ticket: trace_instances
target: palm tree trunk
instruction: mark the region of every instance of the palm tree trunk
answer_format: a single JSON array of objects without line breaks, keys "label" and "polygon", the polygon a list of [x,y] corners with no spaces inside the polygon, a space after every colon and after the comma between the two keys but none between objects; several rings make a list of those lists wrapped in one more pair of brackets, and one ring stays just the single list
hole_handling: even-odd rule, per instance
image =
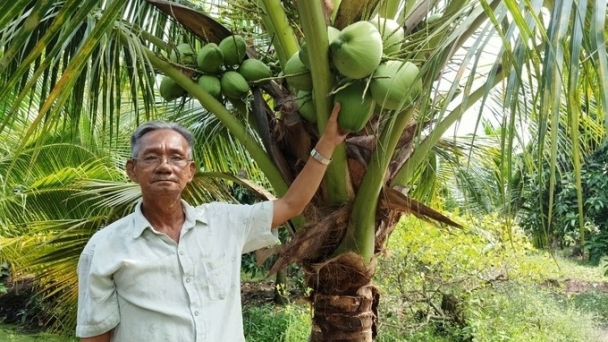
[{"label": "palm tree trunk", "polygon": [[310,338],[310,342],[366,342],[373,341],[377,334],[379,293],[376,287],[371,284],[371,280],[375,271],[375,263],[365,264],[361,256],[351,252],[331,259],[321,264],[306,266],[306,279],[308,284],[313,290],[313,306],[314,312],[312,330]]},{"label": "palm tree trunk", "polygon": [[378,318],[377,311],[379,299],[379,295],[377,289],[372,285],[368,283],[358,289],[354,295],[342,295],[316,294],[314,297],[314,315],[310,342],[366,342],[373,341],[377,334],[377,328]]}]

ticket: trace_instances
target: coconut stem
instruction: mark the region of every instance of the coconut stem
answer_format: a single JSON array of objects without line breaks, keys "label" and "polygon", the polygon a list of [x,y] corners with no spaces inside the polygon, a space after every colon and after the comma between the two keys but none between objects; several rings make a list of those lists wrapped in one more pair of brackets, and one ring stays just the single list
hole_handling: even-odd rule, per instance
[{"label": "coconut stem", "polygon": [[279,43],[274,45],[277,50],[281,50],[278,54],[283,56],[283,60],[279,61],[283,67],[288,59],[299,50],[299,44],[296,36],[291,27],[283,6],[279,0],[258,0],[257,3],[262,8],[263,12],[262,16],[269,19],[263,21],[267,26],[268,20],[271,24],[271,27],[266,26],[266,28],[270,33],[274,34],[274,37]]},{"label": "coconut stem", "polygon": [[393,116],[383,128],[364,175],[354,203],[349,226],[341,244],[334,254],[340,254],[347,251],[353,251],[360,254],[367,263],[372,259],[375,248],[375,234],[377,206],[380,192],[385,182],[385,176],[396,146],[406,125],[411,119],[415,111],[414,106],[410,106],[409,108]]},{"label": "coconut stem", "polygon": [[[327,123],[333,104],[333,97],[328,96],[333,85],[333,77],[329,69],[327,28],[321,1],[298,1],[298,8],[302,26],[307,42],[308,56],[312,56],[310,66],[312,79],[314,85],[313,92],[319,132],[323,132]],[[345,145],[341,144],[334,151],[332,158],[333,160],[326,171],[325,182],[323,187],[325,191],[324,196],[330,204],[341,204],[347,202],[355,195],[351,185],[347,162]]]}]

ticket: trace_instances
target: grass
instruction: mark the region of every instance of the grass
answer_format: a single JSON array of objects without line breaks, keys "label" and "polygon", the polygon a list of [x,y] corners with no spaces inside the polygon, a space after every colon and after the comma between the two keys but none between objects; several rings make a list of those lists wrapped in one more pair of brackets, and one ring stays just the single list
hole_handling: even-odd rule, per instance
[{"label": "grass", "polygon": [[16,326],[0,323],[0,341],[3,342],[73,342],[78,341],[74,338],[67,338],[47,333],[41,332],[36,332],[25,330]]},{"label": "grass", "polygon": [[554,258],[559,270],[561,280],[570,279],[576,279],[589,282],[604,282],[608,281],[608,276],[604,275],[604,273],[608,266],[608,257],[603,258],[599,266],[591,266],[588,262],[567,256],[571,253],[567,248],[562,251],[555,252]]}]

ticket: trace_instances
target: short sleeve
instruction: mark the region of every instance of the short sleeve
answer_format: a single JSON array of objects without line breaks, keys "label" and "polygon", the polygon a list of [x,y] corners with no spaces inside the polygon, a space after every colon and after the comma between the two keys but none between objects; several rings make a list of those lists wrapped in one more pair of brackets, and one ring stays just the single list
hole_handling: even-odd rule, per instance
[{"label": "short sleeve", "polygon": [[273,213],[273,201],[266,201],[251,206],[248,221],[247,231],[248,233],[241,253],[247,253],[279,242],[278,235],[276,230],[271,229]]},{"label": "short sleeve", "polygon": [[79,260],[77,272],[78,272],[79,286],[77,320],[76,337],[90,337],[99,335],[111,330],[119,324],[120,318],[117,296],[113,280],[111,274],[103,274],[95,264],[95,262],[104,262],[101,260],[96,260],[92,251],[88,251],[86,247],[84,252],[82,253]]}]

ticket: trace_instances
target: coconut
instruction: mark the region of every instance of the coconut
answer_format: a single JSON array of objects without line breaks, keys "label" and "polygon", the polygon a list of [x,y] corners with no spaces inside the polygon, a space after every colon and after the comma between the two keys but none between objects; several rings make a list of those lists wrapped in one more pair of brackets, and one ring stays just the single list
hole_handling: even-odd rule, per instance
[{"label": "coconut", "polygon": [[377,28],[380,33],[382,37],[383,45],[383,54],[391,54],[396,52],[400,50],[405,36],[404,28],[396,21],[391,19],[383,18],[377,15],[369,21]]},{"label": "coconut", "polygon": [[330,26],[327,27],[328,39],[328,44],[331,44],[340,34],[340,30],[334,27]]},{"label": "coconut", "polygon": [[221,99],[221,84],[220,80],[216,77],[212,75],[201,75],[197,81],[198,85],[205,91],[215,98],[217,99]]},{"label": "coconut", "polygon": [[311,91],[313,86],[311,74],[310,72],[302,62],[299,57],[297,52],[291,56],[291,57],[286,63],[284,70],[284,74],[289,85],[298,90]]},{"label": "coconut", "polygon": [[431,15],[430,15],[426,18],[425,23],[426,25],[430,25],[435,23],[439,21],[442,17],[442,13],[435,13]]},{"label": "coconut", "polygon": [[220,82],[221,84],[222,93],[227,97],[235,99],[239,99],[248,94],[250,89],[248,83],[242,75],[235,71],[228,71],[223,74]]},{"label": "coconut", "polygon": [[240,65],[246,54],[247,45],[243,37],[239,35],[233,35],[223,39],[220,43],[219,46],[223,53],[224,59],[225,64],[231,67],[235,65]]},{"label": "coconut", "polygon": [[224,62],[223,52],[216,43],[209,43],[201,48],[198,52],[196,60],[199,68],[202,72],[209,74],[216,74],[220,72],[220,69]]},{"label": "coconut", "polygon": [[[257,83],[262,84],[266,84],[270,82],[269,78],[272,76],[270,68],[260,60],[256,59],[249,58],[244,60],[239,67],[238,72],[249,82]],[[259,83],[258,81],[263,79],[267,79],[265,80]]]},{"label": "coconut", "polygon": [[176,99],[186,94],[186,91],[176,82],[168,76],[164,76],[161,81],[160,85],[159,90],[161,97],[166,101],[171,101]]},{"label": "coconut", "polygon": [[307,46],[306,42],[304,42],[300,45],[300,49],[298,53],[298,56],[300,60],[305,66],[308,69],[310,69],[310,62],[308,56]]},{"label": "coconut", "polygon": [[376,103],[385,109],[394,110],[394,109],[405,108],[412,104],[422,90],[422,80],[418,78],[419,70],[413,63],[395,60],[391,60],[378,66],[370,83],[370,87],[371,93]]},{"label": "coconut", "polygon": [[[306,42],[302,42],[299,52],[299,57],[303,64],[309,69],[310,69],[310,62],[309,62],[307,46]],[[328,44],[331,44],[334,39],[340,34],[340,30],[330,26],[327,27],[328,39]]]},{"label": "coconut", "polygon": [[373,24],[368,21],[359,21],[345,27],[330,45],[330,51],[331,59],[335,66],[342,75],[354,79],[358,79],[366,77],[372,74],[381,61],[382,55],[382,38],[378,30]]},{"label": "coconut", "polygon": [[196,65],[196,55],[193,49],[189,44],[185,43],[179,43],[175,49],[171,50],[170,57],[170,61],[177,64],[186,65]]},{"label": "coconut", "polygon": [[340,113],[338,117],[338,125],[344,130],[350,132],[356,132],[362,130],[374,113],[375,103],[369,91],[365,92],[366,83],[362,81],[356,81],[337,92],[334,97],[334,104],[339,102],[341,105]]},{"label": "coconut", "polygon": [[313,100],[312,93],[307,91],[298,91],[296,99],[297,109],[302,118],[309,122],[313,123],[317,123],[317,118]]}]

